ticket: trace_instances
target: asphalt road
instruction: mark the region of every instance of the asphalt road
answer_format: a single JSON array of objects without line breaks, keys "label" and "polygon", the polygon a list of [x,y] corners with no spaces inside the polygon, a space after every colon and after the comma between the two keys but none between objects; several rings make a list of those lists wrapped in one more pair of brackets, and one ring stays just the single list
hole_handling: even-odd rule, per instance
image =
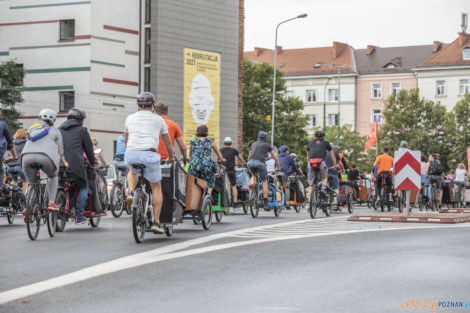
[{"label": "asphalt road", "polygon": [[[29,242],[24,224],[18,219],[14,225],[6,225],[6,220],[0,219],[1,248],[0,293],[0,312],[133,312],[140,310],[153,312],[407,312],[399,306],[406,300],[469,301],[468,293],[470,246],[469,226],[346,222],[347,214],[337,214],[332,218],[309,219],[306,212],[284,211],[279,219],[274,218],[272,212],[265,212],[257,219],[240,215],[225,216],[221,224],[215,223],[209,232],[189,221],[177,227],[173,236],[169,238],[148,233],[145,242],[139,245],[134,243],[129,217],[103,219],[98,229],[73,225],[52,239],[48,238],[46,229],[42,229],[38,242]],[[443,307],[440,312],[455,312]]]}]

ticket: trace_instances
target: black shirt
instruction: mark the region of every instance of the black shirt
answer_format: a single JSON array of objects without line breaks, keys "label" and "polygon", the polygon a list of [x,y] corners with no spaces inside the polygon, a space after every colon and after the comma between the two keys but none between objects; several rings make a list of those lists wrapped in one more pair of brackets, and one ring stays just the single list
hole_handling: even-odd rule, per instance
[{"label": "black shirt", "polygon": [[230,147],[224,147],[220,149],[220,151],[222,155],[227,162],[225,164],[227,170],[233,171],[235,168],[235,157],[239,155],[239,153],[237,150],[237,149]]},{"label": "black shirt", "polygon": [[[325,161],[326,165],[328,168],[328,173],[331,174],[338,174],[338,170],[336,169],[330,169],[331,166],[332,168],[334,164],[330,154],[328,152],[326,155]],[[338,163],[340,158],[338,153],[334,153],[335,158],[338,165]]]},{"label": "black shirt", "polygon": [[348,174],[348,181],[352,181],[360,179],[359,178],[359,174],[358,170],[350,170]]},{"label": "black shirt", "polygon": [[252,144],[250,149],[251,151],[251,155],[249,159],[252,160],[257,160],[261,162],[265,162],[266,158],[268,157],[268,153],[272,151],[273,149],[269,144],[263,141],[257,141]]},{"label": "black shirt", "polygon": [[324,140],[313,140],[309,142],[307,151],[309,152],[309,159],[319,159],[317,158],[325,159],[327,152],[331,151],[332,149],[329,142]]}]

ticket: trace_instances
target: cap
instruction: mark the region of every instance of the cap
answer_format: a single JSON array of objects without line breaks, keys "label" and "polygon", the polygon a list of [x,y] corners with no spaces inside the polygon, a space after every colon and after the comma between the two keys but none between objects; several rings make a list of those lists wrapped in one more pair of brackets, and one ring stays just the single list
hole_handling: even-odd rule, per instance
[{"label": "cap", "polygon": [[224,142],[225,143],[232,143],[232,141],[231,137],[225,137]]}]

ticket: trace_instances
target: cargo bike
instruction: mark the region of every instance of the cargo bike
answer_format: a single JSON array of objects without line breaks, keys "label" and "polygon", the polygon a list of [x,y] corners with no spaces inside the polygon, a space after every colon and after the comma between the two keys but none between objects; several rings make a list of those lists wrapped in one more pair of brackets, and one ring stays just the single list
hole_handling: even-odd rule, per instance
[{"label": "cargo bike", "polygon": [[349,182],[340,182],[339,191],[337,197],[337,203],[336,210],[338,211],[342,211],[342,207],[347,207],[349,213],[353,213],[355,200],[354,199],[354,191],[353,184]]},{"label": "cargo bike", "polygon": [[375,185],[373,181],[365,176],[366,175],[360,175],[361,180],[363,181],[358,181],[359,193],[359,195],[356,195],[355,200],[357,205],[361,205],[366,204],[368,208],[372,208],[375,209],[375,196],[376,192],[375,189]]},{"label": "cargo bike", "polygon": [[256,176],[256,182],[253,189],[250,192],[250,211],[253,218],[257,218],[259,214],[259,210],[263,207],[267,211],[273,210],[275,217],[279,217],[282,210],[284,210],[286,204],[285,195],[281,188],[283,186],[280,182],[281,178],[283,174],[268,175],[267,179],[268,183],[268,201],[265,205],[263,198],[263,190],[262,183],[259,177],[257,171],[251,174]]},{"label": "cargo bike", "polygon": [[249,186],[250,180],[249,172],[246,167],[247,166],[242,167],[239,165],[236,169],[236,184],[238,195],[238,202],[241,206],[243,209],[244,214],[249,214],[250,194]]}]

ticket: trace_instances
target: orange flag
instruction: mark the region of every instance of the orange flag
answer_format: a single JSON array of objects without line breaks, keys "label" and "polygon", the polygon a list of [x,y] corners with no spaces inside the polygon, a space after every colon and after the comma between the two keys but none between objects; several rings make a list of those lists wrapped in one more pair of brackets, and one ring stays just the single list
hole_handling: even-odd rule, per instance
[{"label": "orange flag", "polygon": [[378,121],[375,121],[370,130],[369,136],[365,146],[365,152],[367,152],[369,148],[373,146],[377,142],[378,126]]}]

